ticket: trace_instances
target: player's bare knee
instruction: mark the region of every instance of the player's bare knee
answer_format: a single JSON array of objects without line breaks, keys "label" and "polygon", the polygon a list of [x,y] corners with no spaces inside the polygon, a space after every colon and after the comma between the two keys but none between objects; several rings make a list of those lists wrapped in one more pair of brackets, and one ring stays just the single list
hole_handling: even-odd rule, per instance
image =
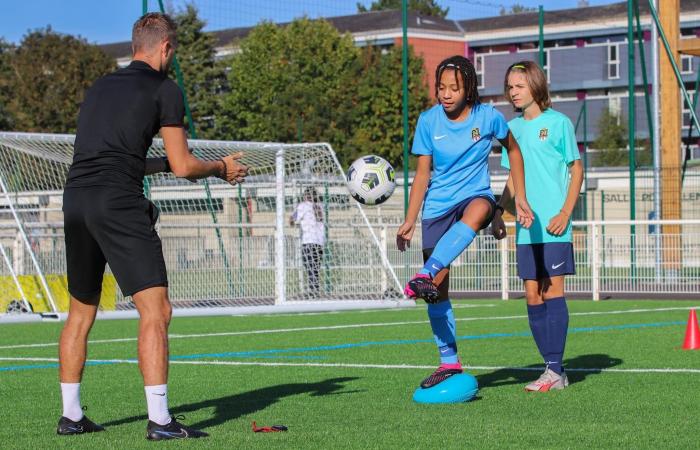
[{"label": "player's bare knee", "polygon": [[477,232],[482,228],[489,217],[491,213],[491,204],[486,199],[478,198],[471,202],[465,211],[462,217],[462,221],[474,231]]}]

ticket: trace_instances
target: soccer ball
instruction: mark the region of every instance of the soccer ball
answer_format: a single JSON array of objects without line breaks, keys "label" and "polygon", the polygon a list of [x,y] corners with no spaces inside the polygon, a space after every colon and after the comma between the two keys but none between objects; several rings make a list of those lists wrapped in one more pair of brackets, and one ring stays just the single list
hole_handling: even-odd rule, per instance
[{"label": "soccer ball", "polygon": [[395,188],[395,172],[393,167],[384,159],[375,155],[368,155],[355,160],[350,166],[346,175],[348,189],[351,195],[354,199],[362,204],[369,205],[378,205],[386,201],[392,194]]}]

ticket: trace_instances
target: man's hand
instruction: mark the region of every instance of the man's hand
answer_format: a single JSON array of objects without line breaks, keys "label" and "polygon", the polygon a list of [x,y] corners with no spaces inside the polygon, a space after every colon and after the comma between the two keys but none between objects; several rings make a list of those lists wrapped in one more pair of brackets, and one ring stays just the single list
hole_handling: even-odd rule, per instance
[{"label": "man's hand", "polygon": [[397,235],[396,239],[397,245],[398,250],[402,252],[410,247],[410,240],[411,240],[416,227],[415,221],[406,221],[401,225],[397,231]]},{"label": "man's hand", "polygon": [[248,167],[240,162],[243,155],[242,151],[237,153],[228,155],[222,158],[221,161],[223,164],[223,169],[219,177],[232,185],[243,182],[248,173]]},{"label": "man's hand", "polygon": [[497,240],[501,240],[507,236],[506,226],[502,218],[502,213],[500,209],[496,209],[493,219],[491,223],[491,228],[492,234]]},{"label": "man's hand", "polygon": [[525,228],[529,228],[534,220],[534,214],[531,209],[526,199],[516,196],[515,201],[517,221]]},{"label": "man's hand", "polygon": [[546,229],[550,233],[556,236],[561,236],[567,228],[569,221],[570,215],[563,211],[560,211],[559,214],[555,215],[550,221]]}]

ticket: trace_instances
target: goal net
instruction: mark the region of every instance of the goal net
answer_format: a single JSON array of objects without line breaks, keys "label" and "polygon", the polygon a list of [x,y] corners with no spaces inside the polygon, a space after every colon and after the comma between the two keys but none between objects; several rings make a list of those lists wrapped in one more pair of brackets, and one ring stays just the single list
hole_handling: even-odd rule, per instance
[{"label": "goal net", "polygon": [[[294,310],[352,307],[393,306],[401,299],[399,282],[386,256],[386,236],[373,228],[362,208],[347,193],[342,169],[329,144],[289,144],[190,140],[190,147],[202,159],[215,160],[233,152],[243,151],[242,162],[250,167],[250,174],[242,185],[232,186],[213,178],[194,183],[166,174],[151,175],[144,180],[144,194],[157,206],[160,213],[157,229],[162,240],[169,281],[169,293],[176,313],[213,314],[215,308],[237,307],[233,311],[242,312],[250,307],[258,311],[285,306]],[[18,133],[0,133],[0,270],[0,313],[11,311],[66,312],[68,305],[62,208],[62,189],[72,157],[74,136]],[[302,244],[299,227],[290,220],[296,205],[302,201],[309,187],[316,192],[316,213],[322,224],[323,244],[312,253]],[[103,311],[134,311],[131,300],[123,296],[108,268],[103,281],[101,305]],[[162,141],[155,139],[148,156],[164,156]]]}]

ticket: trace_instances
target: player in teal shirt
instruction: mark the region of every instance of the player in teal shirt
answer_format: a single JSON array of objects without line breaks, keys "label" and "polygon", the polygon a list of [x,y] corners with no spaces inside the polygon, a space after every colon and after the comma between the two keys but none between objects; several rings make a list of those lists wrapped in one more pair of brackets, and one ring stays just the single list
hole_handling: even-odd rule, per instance
[{"label": "player in teal shirt", "polygon": [[[568,310],[564,295],[565,275],[576,274],[572,241],[571,216],[580,192],[583,175],[573,124],[566,116],[552,109],[545,74],[538,65],[530,61],[514,63],[507,71],[504,84],[505,96],[521,115],[511,120],[508,125],[519,145],[523,157],[527,197],[535,218],[528,229],[517,224],[516,241],[518,274],[524,282],[530,327],[535,341],[545,364],[545,371],[537,380],[527,385],[525,390],[544,392],[569,386],[562,364],[568,326]],[[493,235],[498,239],[505,237],[506,231],[501,213],[498,209],[492,223]],[[512,196],[513,188],[510,176],[499,205],[507,205]],[[510,170],[509,159],[503,156],[502,166]]]},{"label": "player in teal shirt", "polygon": [[506,149],[511,160],[516,206],[523,224],[527,227],[533,218],[525,197],[523,163],[517,143],[508,129],[504,116],[491,105],[480,103],[477,88],[478,83],[474,67],[466,57],[456,55],[441,62],[436,69],[435,95],[440,103],[420,114],[414,138],[412,152],[417,158],[416,174],[412,183],[405,221],[397,230],[397,247],[403,252],[410,244],[422,206],[422,239],[424,266],[407,284],[404,292],[408,297],[424,299],[428,304],[428,314],[440,357],[440,367],[421,383],[421,388],[430,388],[463,371],[457,351],[455,318],[449,297],[449,264],[466,249],[480,230],[488,226],[497,208],[491,188],[487,161],[494,138],[499,140]]}]

